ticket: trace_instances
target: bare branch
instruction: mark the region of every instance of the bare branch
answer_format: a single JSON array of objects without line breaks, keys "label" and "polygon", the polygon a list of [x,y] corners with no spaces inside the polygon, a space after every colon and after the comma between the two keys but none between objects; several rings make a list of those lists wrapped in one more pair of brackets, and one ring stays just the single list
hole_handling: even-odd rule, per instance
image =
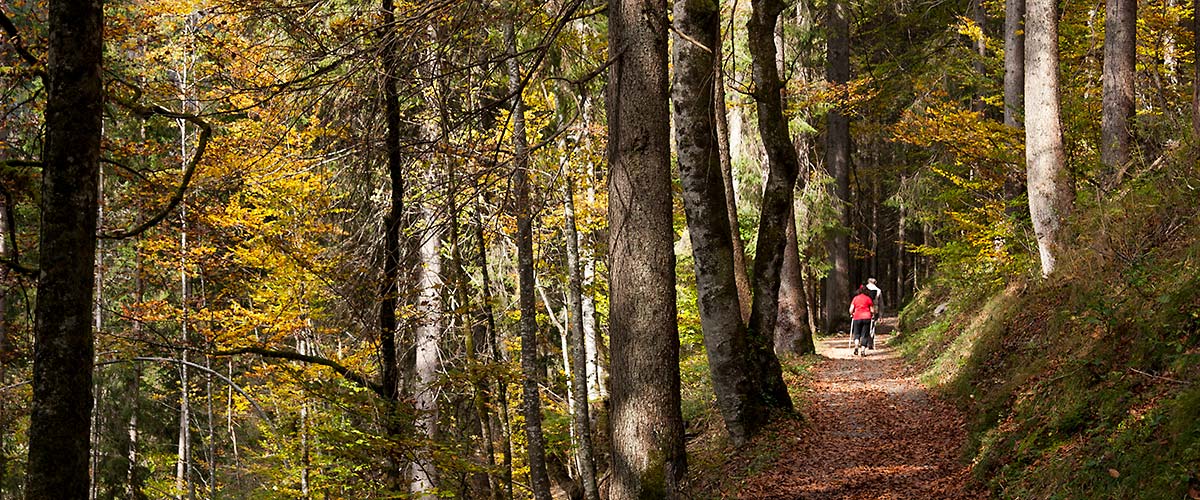
[{"label": "bare branch", "polygon": [[167,362],[181,364],[197,369],[216,376],[229,385],[245,398],[254,407],[261,417],[274,427],[274,423],[258,403],[239,386],[226,376],[207,367],[185,360],[173,358],[151,357],[135,357],[130,359],[125,359],[97,362],[95,365],[99,367],[115,364],[136,361],[150,361]]},{"label": "bare branch", "polygon": [[156,105],[145,106],[114,96],[110,96],[119,104],[144,117],[148,117],[156,115],[189,121],[201,129],[196,149],[186,166],[180,182],[168,203],[159,213],[135,227],[126,230],[115,232],[103,232],[97,236],[104,239],[123,239],[139,235],[163,220],[182,202],[198,163],[203,157],[211,137],[212,130],[209,124],[196,115],[180,112],[171,111]]},{"label": "bare branch", "polygon": [[245,347],[238,349],[208,353],[214,356],[233,356],[241,354],[256,354],[264,357],[297,361],[329,367],[344,378],[375,393],[385,399],[390,399],[390,395],[383,386],[333,360],[316,356],[311,356],[289,351],[281,351],[255,347]]},{"label": "bare branch", "polygon": [[4,32],[8,34],[8,42],[15,50],[19,57],[28,63],[33,69],[34,73],[38,76],[46,83],[49,79],[48,73],[44,70],[44,64],[24,46],[22,37],[13,22],[7,16],[2,9],[0,12],[0,27]]}]

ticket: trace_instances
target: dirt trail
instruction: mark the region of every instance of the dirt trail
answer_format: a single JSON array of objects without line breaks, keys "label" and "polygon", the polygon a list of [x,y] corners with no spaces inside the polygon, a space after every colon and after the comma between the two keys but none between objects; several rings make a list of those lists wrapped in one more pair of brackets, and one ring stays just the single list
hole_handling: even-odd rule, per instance
[{"label": "dirt trail", "polygon": [[[853,356],[846,336],[824,339],[817,344],[818,353],[825,359],[815,366],[810,390],[797,405],[806,416],[807,424],[790,433],[780,434],[781,452],[773,464],[746,480],[739,498],[750,499],[965,499],[986,498],[983,493],[968,490],[969,470],[957,460],[966,434],[963,419],[953,406],[930,395],[888,345],[891,335],[878,335],[875,349],[863,357]],[[894,319],[879,330],[889,331]]]}]

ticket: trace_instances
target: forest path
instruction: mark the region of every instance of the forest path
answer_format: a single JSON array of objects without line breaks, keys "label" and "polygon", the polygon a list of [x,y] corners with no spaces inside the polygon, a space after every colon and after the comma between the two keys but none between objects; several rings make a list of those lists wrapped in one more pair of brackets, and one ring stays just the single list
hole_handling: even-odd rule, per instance
[{"label": "forest path", "polygon": [[896,318],[883,319],[874,349],[864,357],[854,356],[846,335],[818,340],[817,352],[824,359],[814,366],[807,391],[796,404],[806,417],[806,425],[779,434],[779,453],[773,463],[745,480],[739,499],[963,499],[986,498],[983,493],[969,489],[970,469],[958,460],[966,435],[964,420],[955,407],[928,393],[888,343]]}]

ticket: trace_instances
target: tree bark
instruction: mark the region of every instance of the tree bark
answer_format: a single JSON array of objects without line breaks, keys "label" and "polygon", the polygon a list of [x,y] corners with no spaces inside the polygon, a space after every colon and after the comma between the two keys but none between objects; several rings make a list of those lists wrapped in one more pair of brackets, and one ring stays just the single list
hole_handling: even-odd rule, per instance
[{"label": "tree bark", "polygon": [[781,353],[810,354],[815,352],[815,345],[809,325],[809,313],[805,300],[805,293],[797,237],[795,210],[789,212],[788,224],[786,230],[786,243],[781,271],[781,281],[779,291],[779,319],[776,325],[774,335],[776,352]]},{"label": "tree bark", "polygon": [[412,393],[416,410],[415,431],[426,442],[417,451],[410,468],[410,490],[416,498],[427,499],[435,498],[432,492],[437,486],[437,472],[432,459],[432,455],[438,430],[438,407],[436,383],[440,369],[439,345],[443,329],[442,321],[441,278],[441,234],[432,208],[423,206],[422,210],[427,230],[423,237],[419,251],[421,263],[417,270],[418,290],[417,308],[420,315],[420,322],[416,329],[415,375]]},{"label": "tree bark", "polygon": [[[827,239],[826,247],[829,255],[831,268],[826,283],[823,327],[826,333],[831,333],[849,326],[848,310],[850,289],[849,218],[849,175],[852,145],[849,128],[849,119],[838,106],[833,106],[827,116],[826,148],[825,153],[826,167],[833,182],[829,187],[831,197],[834,201],[839,225]],[[841,86],[848,82],[850,76],[848,7],[843,0],[829,0],[827,18],[829,34],[827,78],[831,84]],[[844,91],[839,91],[839,95],[844,95]]]},{"label": "tree bark", "polygon": [[[1192,130],[1195,137],[1200,138],[1200,56],[1194,56],[1193,80],[1192,109]],[[1193,18],[1193,54],[1200,54],[1200,0],[1193,0],[1192,8]]]},{"label": "tree bark", "polygon": [[582,280],[579,253],[579,242],[576,224],[574,202],[574,177],[568,173],[564,204],[568,274],[568,297],[570,316],[568,320],[570,336],[570,354],[572,365],[571,379],[575,381],[573,397],[574,409],[572,416],[573,430],[577,440],[577,459],[585,499],[590,500],[599,500],[599,494],[592,443],[589,410],[589,396],[586,351],[586,342],[582,301]]},{"label": "tree bark", "polygon": [[779,76],[776,59],[775,27],[785,6],[781,0],[752,0],[752,17],[747,23],[749,48],[752,58],[752,75],[760,135],[767,155],[769,170],[764,187],[753,279],[754,296],[748,338],[748,350],[753,379],[758,383],[763,402],[767,407],[791,410],[792,403],[782,378],[782,371],[774,351],[774,334],[778,316],[780,279],[786,243],[786,227],[793,208],[794,190],[799,168],[799,161],[788,131],[788,123],[784,115],[782,96],[783,85]]},{"label": "tree bark", "polygon": [[103,97],[102,78],[103,14],[101,2],[90,0],[55,0],[49,4],[49,46],[45,141],[44,145],[39,253],[42,266],[39,273],[35,309],[35,337],[32,387],[33,398],[29,432],[29,451],[26,475],[26,499],[87,498],[89,485],[90,419],[93,405],[92,386],[94,343],[92,328],[92,306],[97,219],[99,164]]},{"label": "tree bark", "polygon": [[1134,89],[1136,65],[1137,0],[1105,0],[1106,9],[1102,85],[1101,154],[1101,161],[1104,168],[1104,189],[1112,189],[1119,183],[1122,173],[1131,160],[1132,131],[1130,127],[1135,112]]},{"label": "tree bark", "polygon": [[520,314],[519,326],[521,342],[521,364],[523,375],[522,405],[524,416],[531,489],[538,500],[550,500],[550,483],[546,468],[545,443],[541,424],[540,379],[538,356],[536,309],[536,296],[533,257],[532,217],[530,205],[530,185],[528,173],[528,159],[529,149],[526,136],[525,107],[522,95],[520,70],[516,61],[517,49],[513,23],[511,19],[505,24],[505,36],[509,59],[507,64],[509,91],[513,93],[513,126],[515,207],[517,223],[518,271]]},{"label": "tree bark", "polygon": [[379,326],[380,344],[381,383],[393,401],[399,401],[399,367],[396,342],[397,327],[396,310],[398,299],[398,284],[401,252],[400,241],[400,229],[403,218],[404,173],[400,146],[401,130],[401,121],[397,72],[399,64],[394,31],[394,0],[382,0],[382,32],[383,44],[380,57],[381,72],[383,76],[383,95],[386,127],[385,148],[387,169],[391,185],[388,211],[384,218],[384,266],[380,292]]},{"label": "tree bark", "polygon": [[1027,4],[1026,31],[1026,67],[1025,86],[1026,108],[1026,158],[1028,173],[1028,192],[1030,211],[1037,240],[1043,276],[1051,274],[1064,248],[1064,224],[1071,211],[1073,200],[1073,190],[1065,166],[1065,156],[1061,128],[1058,69],[1058,38],[1056,4],[1051,0],[1029,0]]},{"label": "tree bark", "polygon": [[718,25],[718,36],[713,45],[713,63],[715,70],[713,85],[714,91],[716,138],[722,178],[733,248],[733,269],[741,316],[741,320],[744,324],[749,321],[752,303],[752,295],[744,244],[741,235],[736,199],[736,192],[733,180],[732,161],[724,82],[723,53],[723,43]]},{"label": "tree bark", "polygon": [[[1004,124],[1018,130],[1023,128],[1024,107],[1025,61],[1025,34],[1024,30],[1025,0],[1005,0],[1005,16],[1004,39],[1005,48],[1004,99]],[[1005,198],[1009,201],[1006,211],[1010,217],[1019,215],[1020,204],[1011,202],[1025,191],[1025,171],[1018,165],[1007,172],[1004,183]]]},{"label": "tree bark", "polygon": [[741,303],[736,282],[736,263],[727,187],[723,177],[714,111],[723,111],[715,102],[714,66],[714,49],[719,43],[720,5],[710,0],[676,0],[674,7],[675,38],[673,42],[674,81],[672,90],[677,158],[683,190],[683,202],[693,251],[701,324],[713,387],[726,429],[733,443],[740,446],[757,433],[766,419],[758,398],[747,360],[747,332],[741,316]]},{"label": "tree bark", "polygon": [[[483,204],[481,200],[476,205],[474,225],[476,229],[476,238],[481,280],[480,312],[486,332],[486,342],[493,362],[498,363],[503,361],[503,355],[497,336],[494,313],[492,307],[491,283],[486,241],[482,220]],[[500,499],[513,498],[512,487],[513,483],[512,472],[512,454],[507,394],[508,388],[506,377],[502,375],[496,378],[496,397],[498,406],[500,431],[503,441],[501,450],[502,456],[500,483],[501,487],[493,490],[494,497]]]},{"label": "tree bark", "polygon": [[680,400],[679,356],[673,242],[667,82],[667,2],[663,0],[617,0],[609,4],[610,75],[607,92],[608,103],[610,328],[611,356],[610,416],[613,476],[608,497],[614,500],[645,498],[675,498],[686,468]]}]

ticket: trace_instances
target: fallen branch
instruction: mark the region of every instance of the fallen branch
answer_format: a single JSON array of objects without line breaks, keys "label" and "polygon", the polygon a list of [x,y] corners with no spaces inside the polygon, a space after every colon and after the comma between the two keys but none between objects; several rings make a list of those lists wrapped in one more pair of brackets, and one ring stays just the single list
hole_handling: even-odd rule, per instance
[{"label": "fallen branch", "polygon": [[1170,382],[1186,385],[1191,385],[1192,382],[1181,380],[1154,374],[1150,373],[1131,367],[1130,370],[1133,372],[1149,377],[1159,379]]}]

